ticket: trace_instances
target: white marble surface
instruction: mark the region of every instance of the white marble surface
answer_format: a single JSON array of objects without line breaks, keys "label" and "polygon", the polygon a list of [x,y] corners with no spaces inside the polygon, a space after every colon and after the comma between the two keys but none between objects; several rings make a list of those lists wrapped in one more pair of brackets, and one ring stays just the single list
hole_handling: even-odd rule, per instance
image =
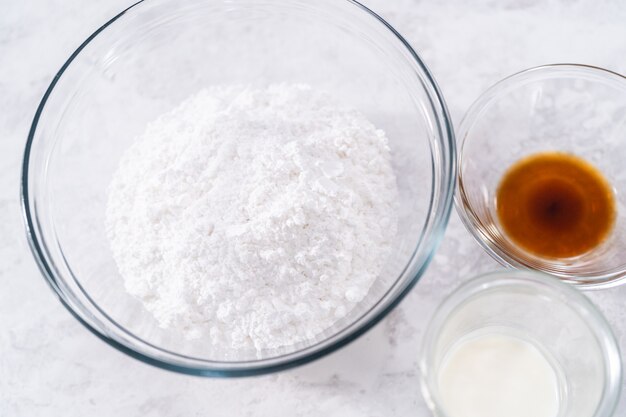
[{"label": "white marble surface", "polygon": [[[23,146],[36,105],[55,72],[74,49],[92,31],[119,10],[131,3],[127,0],[96,1],[92,0],[1,0],[0,5],[0,216],[0,327],[0,416],[201,416],[428,416],[420,395],[417,354],[428,316],[446,293],[468,276],[497,267],[470,238],[454,213],[443,244],[428,273],[399,307],[365,336],[340,351],[314,363],[279,374],[236,380],[203,379],[175,374],[140,363],[107,346],[76,322],[54,297],[37,270],[24,240],[18,200],[20,165]],[[626,3],[622,1],[464,0],[367,0],[367,4],[384,16],[409,40],[427,62],[441,86],[456,123],[479,92],[507,74],[536,65],[557,62],[577,62],[595,64],[626,74]],[[626,286],[589,294],[613,325],[622,349],[626,352]],[[626,416],[626,397],[615,415]]]}]

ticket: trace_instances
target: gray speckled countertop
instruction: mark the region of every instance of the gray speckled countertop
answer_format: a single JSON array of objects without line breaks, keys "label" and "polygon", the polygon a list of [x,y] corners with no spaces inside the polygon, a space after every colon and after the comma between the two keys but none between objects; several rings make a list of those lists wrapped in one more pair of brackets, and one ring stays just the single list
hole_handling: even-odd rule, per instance
[{"label": "gray speckled countertop", "polygon": [[[19,175],[23,145],[37,104],[53,75],[76,46],[101,24],[130,3],[124,0],[100,2],[93,0],[4,0],[0,8],[0,225],[0,397],[0,416],[189,416],[323,416],[327,417],[376,416],[428,416],[419,388],[417,354],[427,319],[446,293],[469,276],[498,267],[472,240],[454,213],[444,240],[430,269],[400,307],[358,341],[325,358],[299,368],[269,376],[234,380],[203,379],[171,373],[140,363],[108,347],[77,323],[55,298],[35,266],[25,241],[19,210]],[[557,62],[575,62],[593,64],[626,74],[626,3],[622,1],[518,0],[369,0],[364,3],[376,10],[408,38],[430,67],[442,89],[456,123],[481,91],[506,75],[531,66]],[[626,352],[626,286],[589,293],[613,326],[622,348]],[[626,397],[622,399],[616,415],[626,417]]]}]

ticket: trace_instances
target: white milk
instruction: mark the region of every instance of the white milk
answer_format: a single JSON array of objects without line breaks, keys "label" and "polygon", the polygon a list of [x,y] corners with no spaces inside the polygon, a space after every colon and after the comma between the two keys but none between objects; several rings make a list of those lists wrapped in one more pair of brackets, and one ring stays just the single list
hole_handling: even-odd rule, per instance
[{"label": "white milk", "polygon": [[443,408],[450,417],[556,417],[559,410],[559,386],[556,372],[544,355],[532,344],[521,339],[503,334],[488,334],[467,339],[454,346],[444,359],[439,374],[439,387]]}]

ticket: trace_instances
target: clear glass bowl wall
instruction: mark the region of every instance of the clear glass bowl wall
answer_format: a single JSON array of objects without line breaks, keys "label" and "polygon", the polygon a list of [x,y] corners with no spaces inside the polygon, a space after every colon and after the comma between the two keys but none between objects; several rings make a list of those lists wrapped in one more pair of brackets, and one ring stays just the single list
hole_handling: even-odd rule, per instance
[{"label": "clear glass bowl wall", "polygon": [[[156,0],[137,4],[121,13],[90,37],[62,68],[43,99],[33,123],[25,153],[22,192],[25,218],[32,249],[40,268],[67,308],[94,333],[120,350],[149,363],[182,372],[214,376],[246,375],[277,370],[316,358],[352,340],[384,316],[414,284],[425,269],[443,233],[449,215],[454,181],[454,140],[446,110],[435,83],[419,58],[395,31],[370,11],[352,1],[194,1],[177,3]],[[304,343],[272,351],[252,352],[209,349],[206,340],[187,341],[174,331],[163,330],[139,302],[127,294],[111,254],[105,234],[104,221],[107,188],[122,153],[151,120],[170,109],[202,87],[219,84],[265,85],[278,82],[303,82],[331,92],[343,103],[357,108],[388,135],[400,192],[401,218],[392,256],[362,303],[326,333]]]}]

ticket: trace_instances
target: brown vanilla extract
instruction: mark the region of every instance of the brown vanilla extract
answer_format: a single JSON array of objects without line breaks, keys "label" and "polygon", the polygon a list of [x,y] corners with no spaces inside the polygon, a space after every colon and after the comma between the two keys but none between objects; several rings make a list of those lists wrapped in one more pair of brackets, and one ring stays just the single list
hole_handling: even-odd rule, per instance
[{"label": "brown vanilla extract", "polygon": [[615,221],[616,208],[615,197],[610,184],[596,168],[585,160],[570,154],[558,152],[546,152],[532,155],[523,159],[512,165],[502,178],[497,191],[496,205],[499,221],[507,236],[519,247],[537,256],[547,258],[569,258],[578,256],[588,252],[602,244],[610,234]]}]

